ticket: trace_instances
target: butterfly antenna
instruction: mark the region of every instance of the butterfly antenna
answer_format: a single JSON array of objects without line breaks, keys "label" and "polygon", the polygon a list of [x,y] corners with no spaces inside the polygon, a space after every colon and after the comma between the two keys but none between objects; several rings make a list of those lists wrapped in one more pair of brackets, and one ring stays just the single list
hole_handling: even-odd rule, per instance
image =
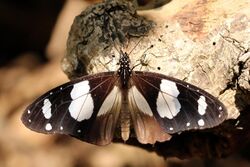
[{"label": "butterfly antenna", "polygon": [[139,44],[142,40],[144,36],[140,38],[136,44],[131,50],[128,54],[128,57],[132,52]]}]

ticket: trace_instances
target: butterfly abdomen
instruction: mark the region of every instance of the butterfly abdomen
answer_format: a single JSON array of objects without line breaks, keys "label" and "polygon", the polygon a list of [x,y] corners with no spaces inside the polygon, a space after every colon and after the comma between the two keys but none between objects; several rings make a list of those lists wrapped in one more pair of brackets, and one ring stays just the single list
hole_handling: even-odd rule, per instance
[{"label": "butterfly abdomen", "polygon": [[130,135],[130,131],[131,119],[131,114],[128,107],[128,101],[127,96],[123,96],[122,103],[122,105],[120,115],[120,124],[121,136],[124,142],[128,140]]}]

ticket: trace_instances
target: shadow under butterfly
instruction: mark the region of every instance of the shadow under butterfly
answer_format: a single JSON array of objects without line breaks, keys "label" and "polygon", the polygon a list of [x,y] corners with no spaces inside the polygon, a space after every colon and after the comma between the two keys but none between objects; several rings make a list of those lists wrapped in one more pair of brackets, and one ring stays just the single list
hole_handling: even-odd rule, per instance
[{"label": "shadow under butterfly", "polygon": [[126,142],[134,131],[139,142],[143,144],[168,141],[171,139],[171,134],[173,134],[188,130],[210,128],[218,125],[224,121],[227,117],[227,111],[224,105],[209,93],[195,86],[185,82],[162,74],[149,72],[135,71],[130,66],[130,60],[128,54],[120,50],[119,68],[117,71],[97,73],[98,74],[84,76],[64,84],[51,90],[40,97],[27,107],[21,118],[24,125],[28,128],[37,132],[48,134],[52,134],[57,133],[70,135],[86,142],[98,145],[106,145],[112,142],[114,136],[120,138]]}]

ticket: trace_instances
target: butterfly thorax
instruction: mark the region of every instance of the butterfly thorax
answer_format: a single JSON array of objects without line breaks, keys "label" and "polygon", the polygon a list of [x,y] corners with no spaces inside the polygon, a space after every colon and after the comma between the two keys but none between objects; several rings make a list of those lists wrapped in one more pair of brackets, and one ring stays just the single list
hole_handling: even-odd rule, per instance
[{"label": "butterfly thorax", "polygon": [[126,52],[121,52],[121,54],[122,54],[120,59],[119,62],[120,67],[119,67],[118,71],[118,75],[119,75],[122,88],[124,88],[128,89],[129,85],[129,82],[132,71],[130,67],[130,61],[128,56]]},{"label": "butterfly thorax", "polygon": [[130,135],[131,119],[131,114],[128,107],[128,90],[130,87],[130,79],[132,71],[130,67],[130,60],[126,52],[121,52],[121,57],[119,61],[119,64],[120,66],[117,72],[119,76],[120,80],[121,89],[122,93],[122,101],[120,114],[119,119],[120,125],[119,127],[121,131],[121,136],[124,141],[127,141]]}]

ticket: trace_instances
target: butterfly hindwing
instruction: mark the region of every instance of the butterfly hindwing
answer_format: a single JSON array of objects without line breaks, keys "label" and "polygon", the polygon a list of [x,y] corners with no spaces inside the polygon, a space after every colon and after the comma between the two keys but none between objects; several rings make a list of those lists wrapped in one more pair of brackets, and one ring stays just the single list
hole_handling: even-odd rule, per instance
[{"label": "butterfly hindwing", "polygon": [[132,76],[132,81],[133,83],[146,100],[159,124],[164,128],[166,132],[170,134],[192,129],[201,129],[210,128],[216,126],[225,120],[227,116],[227,112],[225,107],[221,102],[211,95],[203,90],[197,87],[180,80],[160,74],[156,73],[144,72],[135,71]]},{"label": "butterfly hindwing", "polygon": [[100,73],[96,75],[89,75],[62,85],[48,92],[39,98],[27,108],[22,116],[22,121],[29,129],[42,133],[58,133],[70,135],[87,142],[99,145],[104,145],[109,144],[112,140],[118,117],[119,116],[121,95],[116,86],[115,87],[118,77],[114,76],[114,72],[107,72],[105,73]]},{"label": "butterfly hindwing", "polygon": [[159,142],[170,140],[171,136],[167,133],[164,130],[157,121],[154,116],[146,100],[143,96],[138,90],[135,86],[132,86],[128,92],[129,108],[131,115],[131,116],[133,123],[133,127],[137,137],[137,140],[141,143],[146,144],[148,143],[153,144],[158,141]]}]

